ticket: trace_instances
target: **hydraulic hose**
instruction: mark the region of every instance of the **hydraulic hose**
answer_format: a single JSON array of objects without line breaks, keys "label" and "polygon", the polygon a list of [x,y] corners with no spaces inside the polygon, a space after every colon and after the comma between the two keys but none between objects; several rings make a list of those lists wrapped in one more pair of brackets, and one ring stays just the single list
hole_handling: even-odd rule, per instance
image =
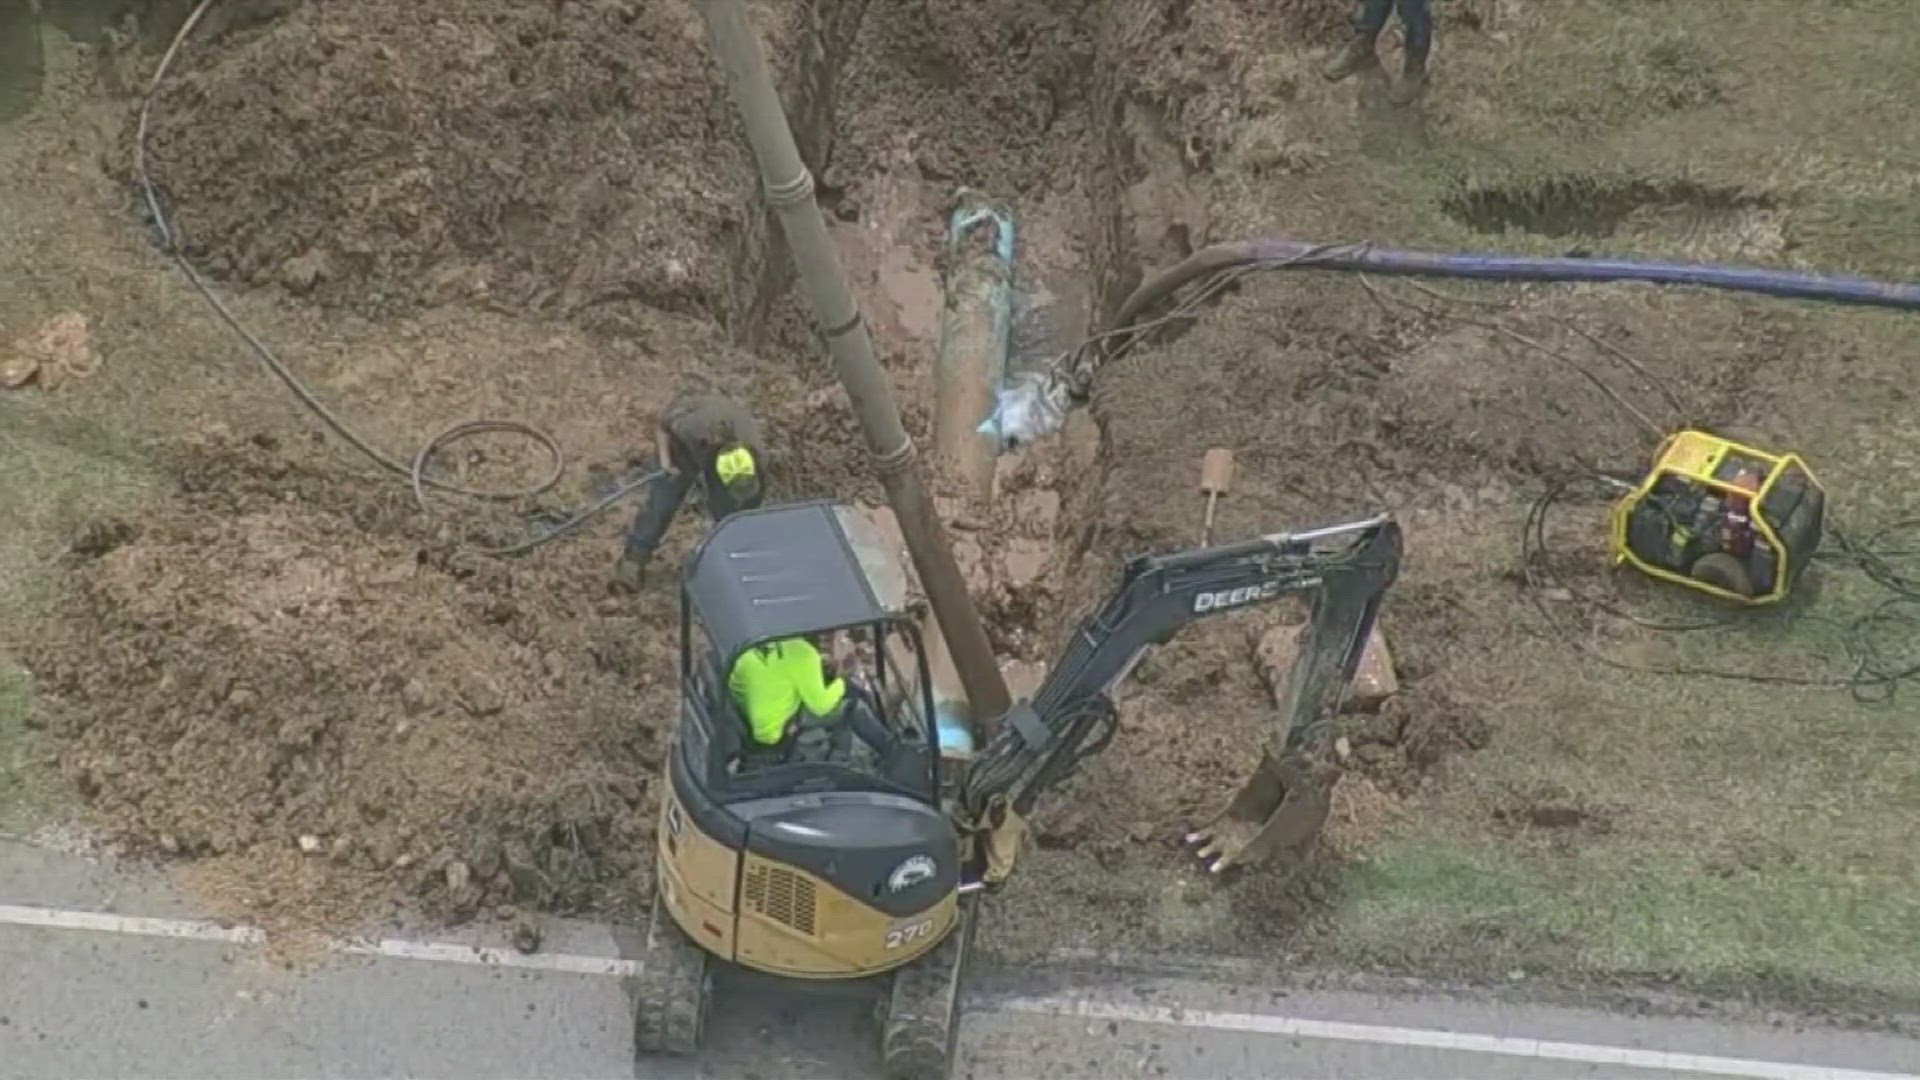
[{"label": "hydraulic hose", "polygon": [[1901,310],[1920,310],[1920,284],[1771,268],[1639,259],[1527,256],[1472,252],[1450,253],[1385,248],[1366,242],[1316,244],[1276,237],[1218,244],[1204,248],[1138,287],[1122,304],[1110,328],[1058,357],[1045,373],[1012,382],[1002,390],[995,413],[980,429],[997,435],[1004,450],[1058,431],[1069,408],[1085,401],[1095,370],[1118,357],[1171,316],[1149,317],[1149,313],[1190,284],[1207,283],[1177,306],[1175,314],[1184,315],[1239,275],[1265,270],[1306,268],[1400,276],[1418,276],[1516,282],[1602,283],[1635,281],[1661,285],[1718,289],[1775,297]]}]

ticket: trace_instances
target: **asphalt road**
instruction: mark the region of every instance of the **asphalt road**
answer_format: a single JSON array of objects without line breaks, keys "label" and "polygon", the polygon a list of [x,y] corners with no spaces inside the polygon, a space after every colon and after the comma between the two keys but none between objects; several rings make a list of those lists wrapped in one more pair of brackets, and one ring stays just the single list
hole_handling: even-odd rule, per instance
[{"label": "asphalt road", "polygon": [[[540,955],[524,959],[476,933],[437,949],[395,938],[294,971],[277,965],[238,932],[191,920],[191,906],[151,880],[0,844],[0,1078],[387,1078],[775,1078],[852,1080],[877,1073],[867,990],[843,987],[801,994],[742,975],[723,980],[706,1051],[696,1062],[637,1060],[632,1047],[626,934],[584,924],[555,924]],[[1920,1076],[1920,1043],[1886,1036],[1646,1018],[1482,1002],[1259,989],[1196,977],[986,970],[971,981],[955,1077],[979,1080],[1091,1080],[1112,1077],[1480,1077],[1499,1078],[1743,1076],[1784,1080],[1868,1080],[1845,1070]],[[1683,1062],[1673,1054],[1712,1055]]]}]

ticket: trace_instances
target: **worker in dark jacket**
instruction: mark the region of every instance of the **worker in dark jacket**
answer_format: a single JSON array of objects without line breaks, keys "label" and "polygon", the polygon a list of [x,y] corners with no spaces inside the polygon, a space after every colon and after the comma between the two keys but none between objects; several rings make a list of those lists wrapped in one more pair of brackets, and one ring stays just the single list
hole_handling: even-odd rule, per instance
[{"label": "worker in dark jacket", "polygon": [[710,520],[717,522],[731,513],[760,506],[763,495],[764,450],[759,425],[745,407],[727,397],[709,394],[684,394],[676,398],[661,415],[656,431],[661,474],[649,486],[646,504],[635,514],[616,573],[618,583],[636,590],[643,583],[646,567],[687,495],[697,487]]},{"label": "worker in dark jacket", "polygon": [[1340,81],[1377,61],[1376,44],[1392,12],[1397,8],[1405,35],[1403,71],[1391,94],[1391,100],[1398,105],[1410,105],[1422,95],[1427,81],[1427,64],[1432,42],[1432,19],[1429,0],[1360,0],[1354,23],[1354,34],[1347,44],[1322,70],[1329,81]]}]

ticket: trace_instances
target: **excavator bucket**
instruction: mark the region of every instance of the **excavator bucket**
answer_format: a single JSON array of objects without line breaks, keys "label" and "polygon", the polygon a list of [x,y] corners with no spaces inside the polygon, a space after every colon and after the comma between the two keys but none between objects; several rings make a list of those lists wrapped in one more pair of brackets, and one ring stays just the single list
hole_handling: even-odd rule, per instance
[{"label": "excavator bucket", "polygon": [[1286,866],[1303,866],[1330,812],[1331,793],[1338,769],[1320,767],[1304,752],[1293,750],[1277,761],[1270,752],[1263,751],[1260,764],[1220,814],[1186,835],[1185,842],[1213,874],[1233,867],[1276,859]]},{"label": "excavator bucket", "polygon": [[1269,674],[1276,710],[1269,716],[1261,761],[1254,773],[1218,816],[1186,835],[1187,844],[1213,874],[1283,855],[1296,869],[1306,861],[1330,811],[1332,789],[1340,774],[1332,752],[1333,727],[1375,627],[1384,593],[1397,575],[1402,537],[1396,524],[1386,523],[1351,558],[1324,566],[1322,586],[1314,595],[1309,620],[1284,674]]}]

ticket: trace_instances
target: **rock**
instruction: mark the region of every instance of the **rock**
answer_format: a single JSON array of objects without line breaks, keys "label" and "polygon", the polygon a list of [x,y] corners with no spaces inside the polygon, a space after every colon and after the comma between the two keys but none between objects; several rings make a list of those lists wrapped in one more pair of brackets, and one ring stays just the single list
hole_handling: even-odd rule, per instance
[{"label": "rock", "polygon": [[1350,740],[1345,736],[1340,736],[1334,741],[1333,748],[1336,761],[1343,765],[1347,764],[1350,760],[1353,752]]},{"label": "rock", "polygon": [[276,735],[277,745],[284,749],[296,750],[311,746],[320,727],[309,718],[296,717],[287,720],[280,725]]},{"label": "rock", "polygon": [[1046,847],[1073,847],[1086,839],[1092,834],[1092,820],[1089,812],[1083,808],[1074,806],[1063,806],[1036,824],[1036,838]]},{"label": "rock", "polygon": [[170,856],[179,854],[181,850],[181,844],[174,835],[162,833],[159,838],[159,845],[164,853]]},{"label": "rock", "polygon": [[403,853],[393,860],[392,865],[395,869],[403,870],[413,865],[415,858],[411,853]]},{"label": "rock", "polygon": [[618,776],[611,779],[608,784],[614,795],[630,806],[638,806],[644,794],[642,786],[638,780],[630,776]]},{"label": "rock", "polygon": [[353,842],[347,837],[342,836],[335,839],[332,843],[330,849],[330,856],[332,860],[338,863],[348,862],[353,854]]},{"label": "rock", "polygon": [[490,881],[499,875],[501,867],[501,859],[498,849],[492,845],[486,845],[473,855],[472,876],[475,880]]},{"label": "rock", "polygon": [[327,258],[323,250],[316,248],[283,263],[279,275],[280,283],[291,292],[300,295],[309,292],[328,275]]},{"label": "rock", "polygon": [[532,918],[524,914],[514,916],[510,932],[510,940],[515,949],[524,954],[530,954],[538,951],[542,943],[542,932]]},{"label": "rock", "polygon": [[515,899],[525,901],[538,901],[545,895],[546,877],[535,862],[532,854],[523,843],[510,843],[503,853],[505,872],[511,882]]},{"label": "rock", "polygon": [[1053,546],[1044,540],[1016,539],[1007,542],[1000,556],[1000,573],[1002,581],[1012,589],[1024,589],[1040,584],[1053,553]]},{"label": "rock", "polygon": [[1384,638],[1376,628],[1370,636],[1361,658],[1346,704],[1347,710],[1369,712],[1378,710],[1385,701],[1397,693],[1399,688],[1389,649]]},{"label": "rock", "polygon": [[465,862],[456,860],[447,864],[444,872],[448,890],[453,893],[458,894],[466,889],[471,879],[471,870]]},{"label": "rock", "polygon": [[1399,756],[1398,749],[1389,745],[1378,743],[1368,743],[1354,749],[1353,754],[1360,767],[1367,770],[1377,772],[1392,768],[1396,763]]},{"label": "rock", "polygon": [[832,385],[814,390],[808,393],[805,399],[807,410],[816,412],[830,409],[837,412],[848,412],[852,409],[850,399],[844,387],[837,383]]},{"label": "rock", "polygon": [[461,696],[461,705],[475,717],[487,717],[499,714],[505,707],[504,699],[498,690],[488,683],[476,683],[465,690]]},{"label": "rock", "polygon": [[1387,700],[1375,713],[1359,715],[1344,728],[1355,747],[1373,743],[1395,745],[1402,741],[1409,716],[1407,701],[1403,696]]},{"label": "rock", "polygon": [[[1399,690],[1386,640],[1376,628],[1370,636],[1343,707],[1346,712],[1375,712]],[[1257,647],[1257,658],[1263,677],[1276,698],[1282,690],[1304,627],[1299,624],[1274,627],[1262,636]]]},{"label": "rock", "polygon": [[433,701],[432,694],[420,679],[408,679],[400,691],[402,708],[410,716],[417,716],[431,708]]},{"label": "rock", "polygon": [[17,389],[25,386],[32,381],[39,369],[39,359],[14,349],[0,350],[0,389]]},{"label": "rock", "polygon": [[250,689],[242,687],[233,689],[227,696],[227,705],[238,713],[249,713],[259,701],[259,695]]},{"label": "rock", "polygon": [[311,855],[319,852],[323,846],[320,837],[310,834],[304,834],[298,837],[298,846],[303,853]]},{"label": "rock", "polygon": [[399,856],[401,849],[398,839],[385,831],[375,831],[366,844],[369,857],[378,866],[384,868],[392,865]]}]

